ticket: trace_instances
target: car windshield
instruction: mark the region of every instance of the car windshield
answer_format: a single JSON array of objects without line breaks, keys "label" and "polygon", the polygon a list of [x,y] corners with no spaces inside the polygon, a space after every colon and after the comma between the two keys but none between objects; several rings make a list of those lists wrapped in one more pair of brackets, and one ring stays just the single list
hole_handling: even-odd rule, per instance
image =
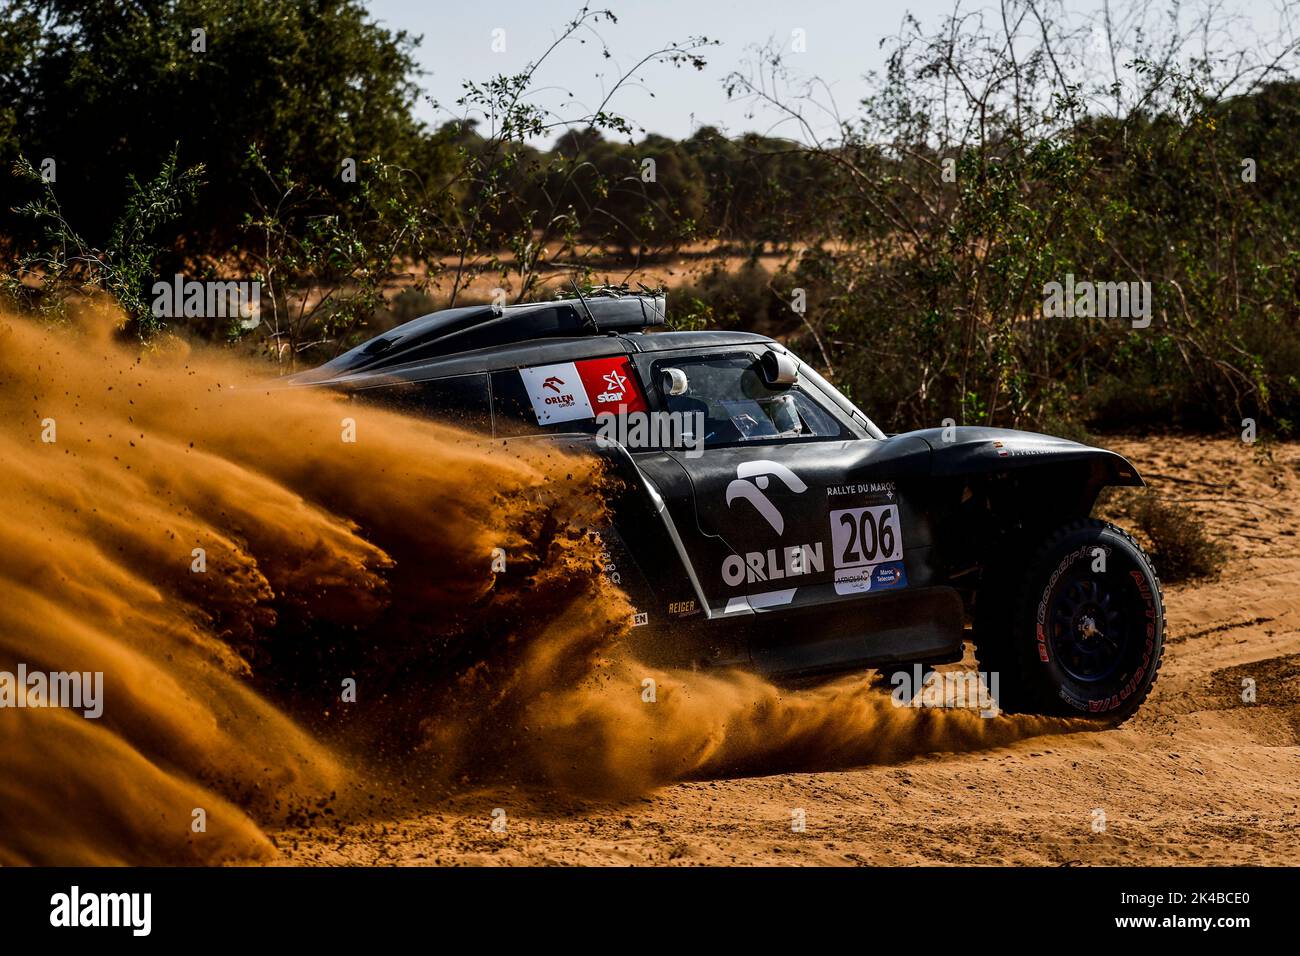
[{"label": "car windshield", "polygon": [[705,423],[705,446],[776,439],[827,438],[848,437],[841,425],[809,395],[797,386],[774,389],[765,384],[758,360],[751,353],[703,358],[683,358],[657,363],[656,372],[658,378],[668,369],[678,369],[686,379],[686,390],[678,395],[665,394],[665,400],[671,412],[702,415]]}]

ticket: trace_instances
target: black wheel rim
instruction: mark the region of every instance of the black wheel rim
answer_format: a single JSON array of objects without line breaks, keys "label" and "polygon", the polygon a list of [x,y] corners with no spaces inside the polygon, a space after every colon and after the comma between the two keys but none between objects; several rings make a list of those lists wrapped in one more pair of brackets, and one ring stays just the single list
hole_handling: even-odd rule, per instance
[{"label": "black wheel rim", "polygon": [[1126,576],[1113,571],[1094,575],[1085,571],[1067,576],[1058,583],[1048,605],[1052,647],[1058,664],[1075,680],[1087,683],[1106,681],[1122,666],[1132,630],[1132,607],[1136,590],[1125,581]]}]

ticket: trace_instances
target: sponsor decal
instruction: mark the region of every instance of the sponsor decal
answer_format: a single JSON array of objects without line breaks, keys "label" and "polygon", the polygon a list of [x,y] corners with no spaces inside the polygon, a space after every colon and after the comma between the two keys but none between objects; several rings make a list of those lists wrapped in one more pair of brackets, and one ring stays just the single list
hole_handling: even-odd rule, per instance
[{"label": "sponsor decal", "polygon": [[[751,583],[774,582],[822,571],[825,567],[824,546],[821,541],[772,548],[727,556],[722,563],[721,574],[724,582],[732,588]],[[770,460],[757,460],[739,464],[736,471],[737,477],[728,484],[725,496],[729,508],[740,499],[747,502],[779,536],[785,529],[785,518],[765,493],[774,477],[795,494],[803,494],[809,486],[786,466]],[[796,588],[767,593],[778,597],[763,604],[761,596],[752,596],[747,606],[755,608],[792,601]]]},{"label": "sponsor decal", "polygon": [[905,567],[901,561],[860,568],[838,569],[834,572],[834,583],[837,594],[844,595],[867,593],[873,590],[886,590],[902,588],[908,586]]},{"label": "sponsor decal", "polygon": [[887,588],[897,586],[905,579],[905,574],[901,563],[897,564],[878,565],[873,568],[873,576],[879,586]]},{"label": "sponsor decal", "polygon": [[626,356],[611,357],[523,368],[519,370],[539,425],[550,425],[570,421],[594,418],[598,412],[613,412],[646,411],[646,403]]},{"label": "sponsor decal", "polygon": [[851,495],[865,495],[879,497],[890,501],[894,499],[896,491],[895,482],[878,482],[847,484],[827,487],[827,497],[833,497]]},{"label": "sponsor decal", "polygon": [[849,595],[907,587],[907,580],[903,557],[902,529],[892,484],[878,487],[866,500],[877,502],[866,506],[833,510],[829,513],[834,569],[834,585],[837,595]]},{"label": "sponsor decal", "polygon": [[576,363],[576,367],[588,399],[597,412],[643,412],[647,410],[646,401],[638,385],[629,360],[625,355],[615,357],[585,360]]},{"label": "sponsor decal", "polygon": [[869,592],[871,588],[871,575],[869,569],[856,569],[836,570],[834,574],[834,586],[837,594],[844,595]]},{"label": "sponsor decal", "polygon": [[520,372],[539,424],[544,426],[568,421],[594,418],[594,411],[585,391],[575,363],[570,362],[530,368],[520,368]]},{"label": "sponsor decal", "polygon": [[822,541],[814,544],[806,544],[746,553],[743,557],[739,555],[730,555],[722,562],[722,578],[729,586],[736,587],[743,583],[775,581],[823,571],[825,566]]},{"label": "sponsor decal", "polygon": [[784,518],[776,507],[764,493],[769,486],[771,478],[775,477],[796,494],[801,494],[807,490],[807,486],[795,473],[785,466],[768,459],[741,463],[737,468],[737,478],[731,481],[726,490],[726,502],[729,507],[738,499],[744,499],[762,516],[778,535],[783,533],[785,525]]},{"label": "sponsor decal", "polygon": [[[903,542],[894,482],[871,482],[827,487],[828,500],[852,495],[865,505],[830,511],[833,584],[837,595],[852,595],[906,587],[908,582],[903,557]],[[783,580],[826,571],[825,542],[817,541],[731,555],[724,559],[721,570],[724,583],[730,587]],[[803,494],[809,487],[787,467],[767,459],[739,464],[736,479],[730,482],[725,493],[728,506],[743,498],[779,536],[786,530],[786,519],[766,494],[772,478],[778,479],[794,494]]]}]

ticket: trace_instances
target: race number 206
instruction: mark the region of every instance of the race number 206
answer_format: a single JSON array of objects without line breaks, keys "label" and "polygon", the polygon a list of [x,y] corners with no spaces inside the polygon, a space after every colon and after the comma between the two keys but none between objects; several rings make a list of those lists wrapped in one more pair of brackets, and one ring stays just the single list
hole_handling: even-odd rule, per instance
[{"label": "race number 206", "polygon": [[838,569],[871,565],[882,562],[900,560],[902,555],[902,537],[895,504],[882,506],[838,510],[830,513],[834,562]]}]

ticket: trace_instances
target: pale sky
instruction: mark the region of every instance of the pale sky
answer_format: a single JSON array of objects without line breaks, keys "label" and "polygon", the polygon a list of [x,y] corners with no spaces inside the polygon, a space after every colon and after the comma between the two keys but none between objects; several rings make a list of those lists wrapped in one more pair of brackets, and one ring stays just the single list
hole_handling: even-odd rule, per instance
[{"label": "pale sky", "polygon": [[[804,30],[806,52],[788,55],[790,65],[804,75],[822,77],[842,113],[850,113],[870,87],[864,75],[885,65],[880,40],[897,34],[908,11],[930,29],[938,26],[957,0],[608,0],[591,6],[611,8],[620,22],[598,28],[614,59],[602,59],[597,43],[571,44],[542,73],[544,83],[573,93],[590,107],[599,102],[617,65],[626,69],[647,53],[668,42],[702,34],[721,43],[706,52],[710,66],[703,72],[660,65],[644,71],[645,89],[624,89],[611,107],[648,130],[680,138],[702,125],[717,125],[732,135],[753,130],[797,137],[794,127],[774,127],[772,114],[749,115],[747,104],[727,100],[722,77],[743,65],[752,47],[774,40],[789,48],[794,29]],[[403,29],[424,36],[416,58],[427,74],[421,81],[426,93],[452,108],[462,80],[515,72],[541,54],[561,28],[580,9],[581,0],[372,0],[368,5],[374,17],[392,29]],[[1265,36],[1276,35],[1278,0],[1224,0],[1225,7],[1242,14],[1241,28],[1231,31],[1234,41],[1252,31]],[[960,9],[998,15],[994,0],[960,0]],[[1106,0],[1071,0],[1068,8],[1083,15],[1099,11]],[[493,30],[504,30],[505,52],[492,52]],[[423,104],[418,114],[427,121],[449,119]],[[1141,5],[1151,16],[1160,16],[1167,3]],[[1127,0],[1111,0],[1113,9]]]}]

